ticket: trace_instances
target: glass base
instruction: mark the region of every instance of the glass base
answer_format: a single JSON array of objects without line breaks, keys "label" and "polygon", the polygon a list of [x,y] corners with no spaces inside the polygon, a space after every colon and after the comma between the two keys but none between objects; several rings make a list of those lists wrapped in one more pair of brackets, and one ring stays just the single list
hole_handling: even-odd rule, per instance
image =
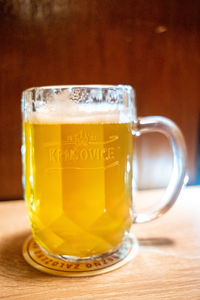
[{"label": "glass base", "polygon": [[39,270],[46,273],[59,276],[70,277],[75,277],[92,276],[108,272],[116,269],[122,266],[132,259],[137,255],[138,249],[138,242],[136,238],[129,234],[125,239],[122,245],[112,252],[96,256],[93,256],[85,258],[80,258],[72,256],[57,256],[48,254],[45,250],[41,249],[31,236],[26,239],[23,246],[23,255],[25,259],[30,265]]}]

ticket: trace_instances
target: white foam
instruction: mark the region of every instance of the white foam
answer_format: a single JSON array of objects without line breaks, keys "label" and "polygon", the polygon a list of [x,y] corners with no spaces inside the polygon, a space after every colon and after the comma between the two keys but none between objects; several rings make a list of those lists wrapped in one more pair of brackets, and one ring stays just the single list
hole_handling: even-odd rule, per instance
[{"label": "white foam", "polygon": [[26,113],[25,121],[36,123],[127,123],[133,121],[135,114],[128,108],[121,104],[103,103],[77,103],[69,99],[69,95],[66,90],[64,93],[56,95],[54,93],[54,97],[50,96],[47,103],[43,103],[33,111]]}]

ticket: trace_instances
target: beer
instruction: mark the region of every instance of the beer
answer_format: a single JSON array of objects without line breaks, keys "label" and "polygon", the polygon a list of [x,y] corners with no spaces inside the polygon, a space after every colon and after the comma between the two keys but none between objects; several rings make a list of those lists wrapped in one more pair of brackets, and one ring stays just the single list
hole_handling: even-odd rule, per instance
[{"label": "beer", "polygon": [[132,159],[133,155],[132,132],[132,123],[128,121],[120,123],[112,119],[100,120],[89,122],[73,122],[49,120],[38,120],[33,118],[24,121],[24,136],[25,196],[34,239],[49,253],[57,255],[67,255],[79,257],[87,257],[113,251],[122,243],[125,236],[130,230],[132,219]]}]

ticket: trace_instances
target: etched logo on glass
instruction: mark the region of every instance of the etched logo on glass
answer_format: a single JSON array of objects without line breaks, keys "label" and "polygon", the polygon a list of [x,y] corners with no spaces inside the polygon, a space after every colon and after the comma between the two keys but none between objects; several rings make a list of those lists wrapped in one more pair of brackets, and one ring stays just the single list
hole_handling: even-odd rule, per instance
[{"label": "etched logo on glass", "polygon": [[104,169],[112,167],[119,164],[118,158],[119,146],[117,148],[116,143],[119,138],[117,135],[106,138],[98,139],[96,135],[90,134],[83,130],[76,134],[67,136],[60,144],[46,144],[45,146],[48,150],[48,154],[50,165],[50,169],[100,169]]}]

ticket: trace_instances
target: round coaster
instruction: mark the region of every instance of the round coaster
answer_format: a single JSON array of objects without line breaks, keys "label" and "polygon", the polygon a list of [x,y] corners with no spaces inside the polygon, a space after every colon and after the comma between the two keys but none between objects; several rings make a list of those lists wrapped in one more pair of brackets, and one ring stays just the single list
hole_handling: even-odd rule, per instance
[{"label": "round coaster", "polygon": [[134,238],[131,242],[132,246],[127,249],[127,255],[123,259],[121,258],[122,252],[119,250],[112,254],[108,255],[104,257],[93,260],[81,260],[76,262],[72,261],[63,260],[55,258],[49,255],[41,249],[33,239],[32,236],[28,236],[25,241],[23,245],[23,255],[26,261],[32,266],[38,270],[52,275],[67,277],[77,277],[92,276],[112,271],[122,266],[128,262],[135,257],[138,251],[138,241]]}]

